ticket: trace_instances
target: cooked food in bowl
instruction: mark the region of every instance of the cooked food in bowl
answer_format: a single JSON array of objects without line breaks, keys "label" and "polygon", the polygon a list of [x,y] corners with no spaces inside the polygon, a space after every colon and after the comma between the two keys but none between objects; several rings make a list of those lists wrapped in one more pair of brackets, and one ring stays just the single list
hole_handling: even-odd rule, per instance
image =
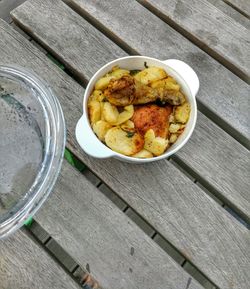
[{"label": "cooked food in bowl", "polygon": [[93,130],[99,139],[107,146],[114,151],[127,156],[138,158],[150,158],[162,155],[178,138],[184,130],[190,114],[190,106],[178,83],[161,68],[156,66],[148,67],[142,70],[128,70],[115,66],[112,70],[105,75],[96,82],[94,89],[88,100],[88,111],[90,123]]}]

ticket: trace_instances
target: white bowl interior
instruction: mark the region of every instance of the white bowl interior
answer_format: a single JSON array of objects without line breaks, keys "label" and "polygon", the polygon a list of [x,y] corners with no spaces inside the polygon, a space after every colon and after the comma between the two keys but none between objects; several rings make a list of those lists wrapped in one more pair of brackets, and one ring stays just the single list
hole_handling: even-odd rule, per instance
[{"label": "white bowl interior", "polygon": [[[118,59],[107,64],[100,69],[96,73],[92,78],[87,87],[85,92],[83,104],[84,110],[84,114],[86,117],[89,127],[90,125],[88,117],[87,108],[88,99],[90,95],[94,88],[95,83],[99,79],[112,69],[113,66],[117,65],[122,68],[130,70],[134,70],[136,69],[141,70],[145,68],[144,62],[149,66],[157,66],[162,68],[171,76],[176,79],[191,106],[191,111],[189,119],[187,123],[184,131],[177,140],[165,153],[160,156],[148,159],[139,159],[122,155],[122,154],[113,151],[113,156],[119,159],[130,162],[136,162],[140,163],[153,161],[165,158],[171,155],[181,148],[186,142],[189,138],[194,128],[196,121],[197,113],[197,109],[195,97],[192,95],[188,85],[180,74],[166,64],[162,61],[148,57],[136,56],[123,57],[125,58]],[[100,142],[98,138],[96,136],[96,140]],[[104,145],[109,151],[110,149]],[[95,135],[93,131],[91,132]]]}]

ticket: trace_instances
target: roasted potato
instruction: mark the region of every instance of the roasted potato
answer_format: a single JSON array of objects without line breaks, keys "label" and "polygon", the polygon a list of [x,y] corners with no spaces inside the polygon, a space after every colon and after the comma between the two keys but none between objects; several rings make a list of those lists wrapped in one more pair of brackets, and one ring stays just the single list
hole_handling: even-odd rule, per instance
[{"label": "roasted potato", "polygon": [[190,104],[186,102],[181,105],[176,107],[175,112],[175,119],[176,121],[184,124],[188,121],[191,109],[190,106]]},{"label": "roasted potato", "polygon": [[110,80],[116,78],[113,76],[105,76],[101,78],[95,83],[95,89],[98,90],[105,90],[103,89],[107,88],[108,84],[109,84]]},{"label": "roasted potato", "polygon": [[171,123],[169,127],[169,132],[172,133],[181,133],[182,131],[185,127],[186,126],[179,123]]},{"label": "roasted potato", "polygon": [[170,143],[174,143],[177,139],[178,138],[178,134],[174,134],[176,133],[172,134],[171,133],[169,140]]},{"label": "roasted potato", "polygon": [[130,120],[127,121],[122,124],[121,123],[121,127],[124,131],[128,131],[133,132],[135,129],[134,123]]},{"label": "roasted potato", "polygon": [[119,125],[125,122],[130,119],[133,115],[134,113],[134,109],[133,105],[129,105],[124,107],[124,111],[120,113],[117,120],[116,125]]},{"label": "roasted potato", "polygon": [[147,68],[141,71],[134,76],[135,79],[140,82],[147,85],[155,81],[160,80],[167,77],[167,75],[164,69],[157,67],[152,66],[152,67]]},{"label": "roasted potato", "polygon": [[155,137],[155,133],[154,133],[153,129],[151,129],[147,131],[144,137],[145,142],[144,147],[146,150],[150,151],[153,155],[158,156],[164,153],[168,145],[168,140],[160,137]]},{"label": "roasted potato", "polygon": [[171,106],[161,107],[154,104],[148,104],[150,105],[145,105],[137,108],[132,118],[132,120],[135,124],[135,128],[139,131],[140,134],[144,135],[149,129],[153,129],[154,132],[156,136],[160,136],[161,137],[166,138],[168,134],[168,118],[172,111],[172,107]]},{"label": "roasted potato", "polygon": [[174,114],[172,112],[169,117],[169,123],[171,123],[175,122]]},{"label": "roasted potato", "polygon": [[88,105],[89,116],[91,125],[92,125],[99,120],[100,120],[101,116],[101,107],[100,102],[96,100],[93,100],[89,102]]},{"label": "roasted potato", "polygon": [[114,127],[109,130],[108,131],[105,136],[105,141],[108,147],[117,152],[128,156],[134,155],[142,149],[144,144],[144,140],[142,136],[140,134],[131,132],[127,132],[123,130],[118,126]]},{"label": "roasted potato", "polygon": [[139,158],[152,158],[153,156],[153,154],[145,149],[143,149],[137,153],[133,155],[132,156],[132,157]]},{"label": "roasted potato", "polygon": [[117,107],[113,105],[108,102],[104,102],[102,113],[103,116],[105,120],[106,121],[111,124],[113,124],[115,125],[118,119],[119,113]]},{"label": "roasted potato", "polygon": [[150,86],[153,88],[163,88],[169,90],[174,90],[179,91],[180,89],[180,85],[178,84],[177,83],[174,78],[173,78],[169,76],[168,77],[161,80],[156,81],[152,82]]},{"label": "roasted potato", "polygon": [[110,76],[112,76],[116,78],[117,79],[121,78],[123,75],[130,74],[130,71],[128,70],[118,68],[118,69],[113,70],[109,75]]},{"label": "roasted potato", "polygon": [[89,99],[89,101],[95,100],[101,102],[103,101],[105,97],[102,91],[100,90],[94,90]]},{"label": "roasted potato", "polygon": [[118,79],[122,77],[122,76],[130,73],[130,71],[129,70],[121,69],[114,69],[113,71],[107,74],[103,77],[98,80],[95,85],[95,90],[103,90],[107,88],[109,83],[111,79]]},{"label": "roasted potato", "polygon": [[104,141],[105,140],[105,136],[107,132],[112,126],[113,125],[111,125],[105,121],[101,120],[97,121],[97,122],[93,124],[93,130],[101,141]]}]

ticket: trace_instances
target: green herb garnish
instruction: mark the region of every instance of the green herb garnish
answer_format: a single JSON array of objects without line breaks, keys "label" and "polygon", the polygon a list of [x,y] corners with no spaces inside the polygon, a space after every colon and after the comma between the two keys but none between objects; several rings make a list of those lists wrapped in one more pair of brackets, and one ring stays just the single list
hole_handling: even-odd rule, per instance
[{"label": "green herb garnish", "polygon": [[145,63],[144,61],[144,66],[145,68],[149,68],[146,61]]},{"label": "green herb garnish", "polygon": [[133,76],[140,72],[142,70],[130,70],[130,74]]},{"label": "green herb garnish", "polygon": [[132,138],[133,137],[135,133],[133,132],[128,131],[126,136],[129,138]]}]

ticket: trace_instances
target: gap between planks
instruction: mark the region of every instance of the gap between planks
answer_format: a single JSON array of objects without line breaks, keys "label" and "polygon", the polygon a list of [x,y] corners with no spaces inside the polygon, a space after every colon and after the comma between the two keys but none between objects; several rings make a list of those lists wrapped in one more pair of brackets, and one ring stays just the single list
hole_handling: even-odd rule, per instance
[{"label": "gap between planks", "polygon": [[[250,17],[246,12],[235,5],[231,2],[227,0],[221,0],[224,2],[229,6],[231,7],[237,11],[248,19],[250,19]],[[245,0],[246,2],[249,0]],[[250,3],[248,4],[249,6],[250,4]]]},{"label": "gap between planks", "polygon": [[[87,265],[86,269],[81,267],[39,224],[34,220],[31,227],[26,229],[33,235],[34,239],[44,246],[46,251],[70,274],[72,278],[83,286],[83,288],[88,289],[93,287],[85,287],[81,280],[87,280],[87,277],[91,275],[88,272]],[[154,229],[133,210],[130,208],[122,201],[124,204],[123,208],[118,205],[119,208],[124,211],[127,216],[134,222],[148,235],[172,258],[179,264],[182,266],[185,271],[186,271],[206,289],[216,289],[215,285],[203,274],[188,261],[166,240],[160,235],[154,231]],[[117,205],[117,198],[114,198],[115,193],[110,190],[101,182],[101,186],[104,186],[106,191],[109,190],[109,193],[106,192],[105,195],[110,199]],[[100,185],[97,181],[96,177],[89,171],[88,173],[84,173],[85,176],[90,177],[89,181],[90,180],[95,186],[100,188]],[[103,193],[103,188],[101,190]]]},{"label": "gap between planks", "polygon": [[166,23],[171,27],[198,47],[216,60],[244,81],[249,84],[250,84],[250,77],[242,71],[235,65],[228,60],[206,44],[204,43],[197,37],[177,23],[176,22],[165,15],[155,7],[153,6],[149,3],[143,0],[136,0],[137,2],[154,14]]},{"label": "gap between planks", "polygon": [[33,241],[38,243],[43,246],[44,250],[63,268],[66,273],[84,289],[103,289],[99,285],[97,281],[91,276],[87,269],[81,267],[48,233],[47,233],[34,219],[30,228],[25,228],[29,236]]}]

